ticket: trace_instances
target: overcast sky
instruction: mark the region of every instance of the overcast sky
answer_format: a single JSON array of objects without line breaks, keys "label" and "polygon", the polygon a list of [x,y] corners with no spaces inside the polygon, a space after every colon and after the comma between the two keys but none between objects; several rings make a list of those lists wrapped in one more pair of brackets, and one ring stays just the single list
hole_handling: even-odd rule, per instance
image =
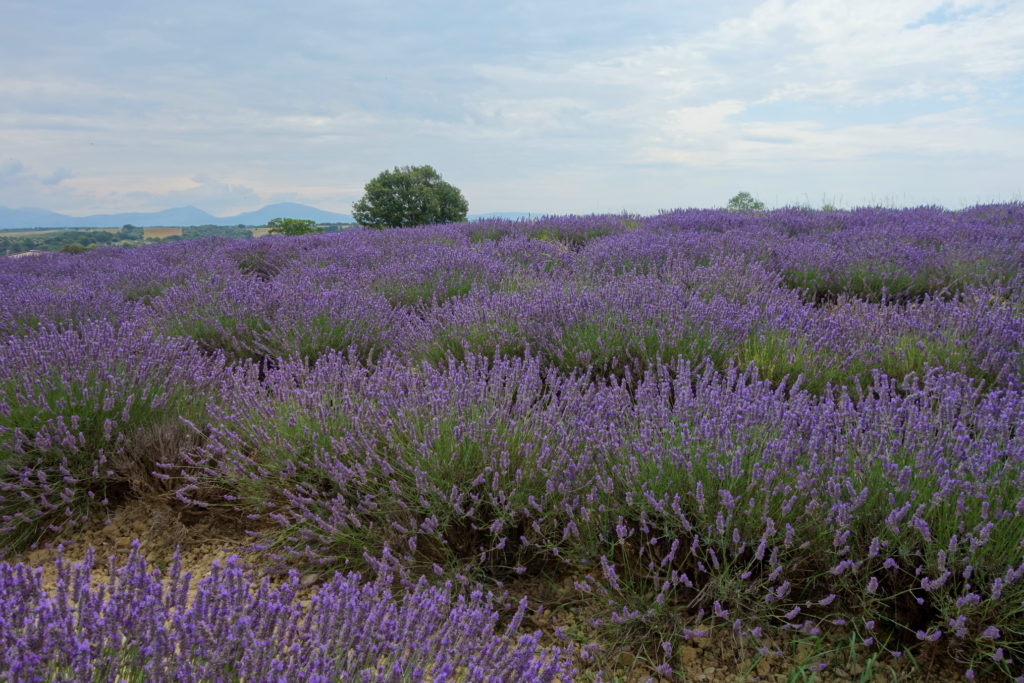
[{"label": "overcast sky", "polygon": [[1024,2],[896,0],[637,1],[493,1],[293,0],[289,3],[230,0],[0,0],[0,206],[42,208],[76,214],[162,209],[190,204],[222,216],[280,201],[296,201],[347,213],[369,178],[392,166],[430,164],[466,194],[471,212],[524,211],[540,213],[651,212],[685,206],[720,206],[742,189],[773,205],[960,205],[1024,199]]}]

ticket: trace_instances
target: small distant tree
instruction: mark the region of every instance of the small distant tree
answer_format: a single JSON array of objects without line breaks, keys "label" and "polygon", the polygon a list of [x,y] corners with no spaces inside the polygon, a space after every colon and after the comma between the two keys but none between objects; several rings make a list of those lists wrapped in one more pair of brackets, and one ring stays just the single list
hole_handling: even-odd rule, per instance
[{"label": "small distant tree", "polygon": [[429,165],[396,167],[391,171],[384,171],[366,184],[364,196],[353,205],[353,216],[360,225],[375,228],[404,227],[427,224],[457,222],[466,221],[468,209],[468,203],[459,189],[444,181],[439,173]]},{"label": "small distant tree", "polygon": [[765,210],[765,204],[761,201],[756,199],[749,192],[739,192],[729,200],[726,209],[733,211],[761,211]]},{"label": "small distant tree", "polygon": [[89,248],[79,243],[72,243],[66,245],[60,249],[61,252],[69,254],[80,254],[85,252],[89,250]]},{"label": "small distant tree", "polygon": [[129,224],[125,224],[120,231],[120,238],[126,240],[143,240],[144,231],[143,228]]},{"label": "small distant tree", "polygon": [[269,232],[273,234],[296,235],[302,235],[322,232],[322,228],[317,227],[315,220],[308,220],[288,218],[275,218],[268,222]]}]

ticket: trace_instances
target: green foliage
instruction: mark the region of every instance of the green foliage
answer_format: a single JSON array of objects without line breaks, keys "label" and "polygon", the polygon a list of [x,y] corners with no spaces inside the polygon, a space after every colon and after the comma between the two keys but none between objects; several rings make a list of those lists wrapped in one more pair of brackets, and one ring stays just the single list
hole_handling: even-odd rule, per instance
[{"label": "green foliage", "polygon": [[270,329],[270,322],[257,315],[234,315],[218,311],[205,314],[195,311],[192,316],[170,321],[161,330],[169,336],[191,338],[201,349],[212,354],[221,350],[230,361],[237,362],[247,359],[256,360],[262,359],[266,352],[261,343],[264,336]]},{"label": "green foliage", "polygon": [[252,228],[242,225],[236,226],[201,225],[203,226],[187,226],[183,228],[183,234],[181,238],[185,240],[209,237],[224,237],[240,239],[248,239],[252,238]]},{"label": "green foliage", "polygon": [[963,292],[968,283],[988,280],[995,281],[1000,277],[991,263],[982,260],[974,262],[960,262],[946,266],[910,271],[896,264],[881,262],[854,263],[829,271],[812,266],[789,267],[780,272],[786,286],[799,290],[804,299],[812,302],[833,301],[842,295],[849,295],[869,302],[896,301],[900,302],[919,301],[926,296],[949,299]]},{"label": "green foliage", "polygon": [[391,304],[402,306],[412,306],[435,303],[440,303],[459,296],[463,296],[469,293],[478,282],[471,274],[457,272],[445,275],[436,275],[418,282],[409,283],[385,279],[375,284],[373,290],[379,292],[385,296]]},{"label": "green foliage", "polygon": [[406,227],[418,225],[466,221],[468,203],[459,189],[444,181],[438,172],[429,165],[396,167],[391,171],[384,171],[366,184],[364,196],[353,205],[353,216],[360,225],[375,228]]},{"label": "green foliage", "polygon": [[[0,253],[7,254],[17,253],[31,250],[48,251],[62,251],[73,244],[83,248],[101,244],[111,244],[121,239],[120,235],[98,230],[78,229],[19,235],[17,231],[8,232],[0,236]],[[78,253],[73,250],[69,253]]]},{"label": "green foliage", "polygon": [[120,238],[127,240],[143,240],[144,231],[142,227],[134,226],[130,224],[125,224],[120,231]]},{"label": "green foliage", "polygon": [[460,362],[465,360],[468,354],[474,354],[493,359],[502,356],[524,356],[527,352],[525,334],[514,321],[502,320],[489,325],[482,323],[459,326],[445,327],[435,332],[416,354],[416,358],[435,365],[446,363],[449,357]]},{"label": "green foliage", "polygon": [[739,192],[729,200],[726,209],[734,211],[764,211],[766,207],[762,201],[756,199],[749,192]]},{"label": "green foliage", "polygon": [[269,232],[273,234],[281,234],[293,236],[298,235],[310,234],[322,232],[322,228],[318,228],[315,221],[289,218],[275,218],[268,222]]},{"label": "green foliage", "polygon": [[[45,232],[12,230],[0,232],[0,254],[13,254],[32,250],[47,251],[62,251],[66,253],[80,253],[76,250],[80,247],[90,248],[97,245],[135,246],[144,243],[143,228],[127,225],[116,232],[98,229],[82,228]],[[252,228],[241,226],[227,226],[204,225],[183,227],[183,236],[174,236],[155,240],[162,243],[210,237],[225,237],[249,240],[252,236]]]},{"label": "green foliage", "polygon": [[63,253],[72,254],[80,254],[85,252],[89,250],[87,247],[79,243],[73,243],[66,245],[59,250]]},{"label": "green foliage", "polygon": [[[577,250],[597,239],[615,233],[616,229],[614,225],[609,224],[608,226],[573,231],[561,229],[557,226],[539,230],[530,234],[531,238],[547,242],[566,249]],[[635,229],[622,224],[629,230]]]}]

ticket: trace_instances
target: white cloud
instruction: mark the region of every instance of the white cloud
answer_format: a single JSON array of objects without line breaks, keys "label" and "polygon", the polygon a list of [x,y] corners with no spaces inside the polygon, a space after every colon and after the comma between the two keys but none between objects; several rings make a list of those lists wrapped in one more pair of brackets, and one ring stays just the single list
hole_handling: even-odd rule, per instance
[{"label": "white cloud", "polygon": [[763,99],[773,101],[819,97],[840,102],[882,102],[900,98],[971,94],[986,81],[998,80],[1024,70],[1024,10],[1018,2],[1000,6],[984,2],[961,3],[961,10],[974,10],[965,16],[941,23],[917,23],[951,3],[922,0],[898,2],[867,0],[854,4],[832,0],[800,0],[786,4],[773,0],[760,6],[749,18],[725,23],[711,38],[723,49],[751,42],[776,40],[777,57],[767,74],[772,91]]},{"label": "white cloud", "polygon": [[[638,161],[645,163],[672,162],[700,166],[728,165],[738,167],[825,161],[857,161],[865,158],[898,155],[909,157],[940,157],[944,155],[986,155],[1016,159],[1024,145],[1024,132],[993,129],[980,110],[967,108],[890,123],[853,125],[831,128],[814,121],[758,122],[729,122],[728,117],[737,111],[734,102],[726,102],[717,107],[693,108],[672,113],[671,120],[678,123],[677,133],[667,134],[639,152]],[[670,130],[668,123],[662,130]]]},{"label": "white cloud", "polygon": [[76,176],[70,171],[61,167],[44,174],[36,173],[18,159],[9,158],[0,161],[0,180],[8,189],[15,188],[23,190],[24,188],[39,185],[45,185],[50,186],[57,185]]},{"label": "white cloud", "polygon": [[[587,120],[608,126],[629,137],[631,161],[647,163],[669,162],[704,166],[757,164],[785,161],[859,158],[880,154],[984,153],[1020,156],[1020,130],[1002,130],[990,120],[978,94],[982,89],[1024,72],[1024,3],[865,0],[855,4],[837,0],[765,0],[745,16],[727,21],[676,44],[658,44],[634,48],[613,48],[582,61],[544,59],[513,67],[482,66],[478,71],[492,81],[486,92],[505,91],[504,98],[483,101],[502,110],[536,113],[492,119],[490,125],[507,128],[510,134],[542,137],[561,111],[595,112]],[[790,121],[757,121],[754,105],[774,104],[783,118],[785,106],[813,102],[841,113],[855,107],[926,101],[935,104],[941,112],[927,115],[893,111],[885,122],[838,123],[827,120],[807,120],[795,111]],[[535,91],[566,93],[555,99]]]}]

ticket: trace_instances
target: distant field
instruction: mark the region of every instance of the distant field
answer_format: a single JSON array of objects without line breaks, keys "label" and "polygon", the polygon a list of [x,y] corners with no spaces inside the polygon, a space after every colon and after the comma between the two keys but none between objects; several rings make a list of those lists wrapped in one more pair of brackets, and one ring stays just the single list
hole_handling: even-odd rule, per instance
[{"label": "distant field", "polygon": [[182,236],[183,232],[183,228],[179,227],[148,227],[143,229],[143,234],[145,239],[161,239],[174,236]]},{"label": "distant field", "polygon": [[31,236],[69,231],[74,230],[85,232],[98,232],[117,233],[122,230],[119,228],[53,228],[51,229],[28,230],[18,229],[0,229],[0,236]]}]

